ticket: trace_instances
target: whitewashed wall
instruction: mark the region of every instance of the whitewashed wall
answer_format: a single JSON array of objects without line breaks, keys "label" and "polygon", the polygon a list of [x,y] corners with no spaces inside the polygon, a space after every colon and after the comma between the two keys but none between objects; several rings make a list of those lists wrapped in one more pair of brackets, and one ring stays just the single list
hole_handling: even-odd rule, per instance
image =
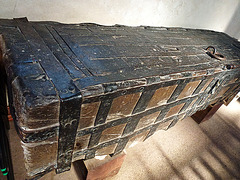
[{"label": "whitewashed wall", "polygon": [[184,27],[209,29],[226,32],[240,40],[240,0],[0,0],[0,18],[28,17],[29,20],[46,20],[57,21],[67,23],[92,22],[108,25],[116,24],[133,25],[143,25],[166,26],[171,27],[175,26]]}]

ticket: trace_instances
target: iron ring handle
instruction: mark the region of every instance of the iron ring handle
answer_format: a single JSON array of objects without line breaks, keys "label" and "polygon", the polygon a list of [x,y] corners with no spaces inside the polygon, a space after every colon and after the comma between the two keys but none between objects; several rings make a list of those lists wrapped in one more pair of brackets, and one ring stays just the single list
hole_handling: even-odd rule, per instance
[{"label": "iron ring handle", "polygon": [[[225,56],[224,56],[221,54],[217,52],[216,53],[216,48],[212,46],[208,46],[205,50],[206,50],[206,52],[210,57],[220,60],[226,60]],[[212,50],[213,51],[210,50],[211,48]]]},{"label": "iron ring handle", "polygon": [[[215,54],[216,52],[216,51],[215,47],[211,46],[209,46],[204,50],[206,50],[212,54]],[[213,49],[213,52],[212,52],[208,49]]]},{"label": "iron ring handle", "polygon": [[215,52],[217,53],[213,54],[214,58],[215,58],[219,60],[226,60],[226,59],[222,54]]}]

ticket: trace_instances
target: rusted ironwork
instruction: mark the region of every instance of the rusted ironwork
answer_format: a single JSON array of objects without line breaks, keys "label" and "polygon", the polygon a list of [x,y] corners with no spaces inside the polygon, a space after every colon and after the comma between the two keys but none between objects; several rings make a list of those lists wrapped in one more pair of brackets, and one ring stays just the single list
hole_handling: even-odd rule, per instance
[{"label": "rusted ironwork", "polygon": [[226,60],[225,56],[224,56],[221,54],[217,52],[216,51],[215,47],[211,46],[209,46],[206,48],[206,52],[210,57],[220,60]]},{"label": "rusted ironwork", "polygon": [[[0,32],[5,40],[4,51],[5,56],[3,63],[7,72],[10,107],[19,134],[23,144],[28,175],[32,177],[39,176],[55,168],[59,173],[70,169],[71,162],[82,159],[89,159],[107,154],[115,155],[149,137],[160,129],[167,129],[173,126],[181,119],[207,107],[211,104],[228,99],[238,92],[240,79],[239,65],[240,53],[237,47],[240,43],[236,40],[222,33],[204,30],[177,28],[140,27],[116,26],[102,26],[94,24],[70,24],[66,25],[52,22],[29,22],[25,19],[16,19],[12,20],[0,20]],[[204,52],[203,47],[208,47]]]}]

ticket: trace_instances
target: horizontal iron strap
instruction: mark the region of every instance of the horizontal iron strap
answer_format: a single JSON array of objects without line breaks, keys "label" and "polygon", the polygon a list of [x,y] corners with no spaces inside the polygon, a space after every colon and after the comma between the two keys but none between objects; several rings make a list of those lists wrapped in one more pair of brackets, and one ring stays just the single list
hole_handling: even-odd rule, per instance
[{"label": "horizontal iron strap", "polygon": [[185,98],[178,101],[167,104],[161,106],[146,110],[146,111],[136,114],[133,115],[129,117],[126,117],[118,119],[105,123],[101,125],[96,126],[81,130],[78,133],[77,131],[77,136],[82,136],[88,134],[94,133],[101,132],[105,129],[125,123],[126,123],[132,120],[133,119],[137,118],[138,119],[142,118],[144,116],[154,113],[158,111],[163,110],[167,107],[170,108],[175,106],[179,104],[181,104],[187,101],[192,101],[194,98],[202,96],[205,93],[200,93],[200,94]]},{"label": "horizontal iron strap", "polygon": [[97,149],[101,149],[101,148],[109,146],[113,144],[120,143],[127,140],[136,135],[139,134],[144,131],[149,130],[153,127],[158,126],[160,123],[169,121],[170,120],[177,118],[177,117],[182,115],[182,114],[186,114],[184,113],[180,114],[176,116],[170,117],[164,120],[165,121],[158,122],[155,124],[151,125],[139,130],[125,136],[123,136],[119,138],[114,139],[110,141],[109,141],[99,144],[96,146],[82,150],[83,151],[74,152],[73,157],[73,158],[78,157],[78,156],[95,152]]},{"label": "horizontal iron strap", "polygon": [[[173,85],[178,84],[183,80],[181,79],[177,79],[179,80],[174,80],[162,82],[160,82],[157,84],[153,84],[148,86],[144,86],[134,87],[130,89],[125,89],[117,91],[111,93],[103,94],[103,95],[86,98],[83,97],[83,104],[88,103],[96,102],[105,100],[106,99],[111,99],[116,98],[123,95],[131,94],[145,91],[152,90],[157,90],[158,88],[165,87]],[[191,78],[187,78],[185,79],[190,79],[189,82],[200,80],[202,80],[206,78],[211,78],[216,76],[221,73],[217,73],[217,74],[206,76],[197,77]]]}]

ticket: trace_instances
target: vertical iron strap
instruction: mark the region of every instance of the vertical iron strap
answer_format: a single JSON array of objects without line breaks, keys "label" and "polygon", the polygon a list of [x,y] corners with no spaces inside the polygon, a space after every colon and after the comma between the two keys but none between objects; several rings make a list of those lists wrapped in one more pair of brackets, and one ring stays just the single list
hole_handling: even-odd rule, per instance
[{"label": "vertical iron strap", "polygon": [[[58,144],[57,161],[57,166],[56,173],[60,173],[65,171],[70,170],[71,166],[72,156],[75,140],[77,130],[80,117],[80,109],[82,101],[82,97],[80,91],[75,85],[68,71],[64,67],[60,61],[53,53],[46,44],[43,39],[34,28],[32,23],[28,22],[27,18],[19,18],[14,20],[16,24],[21,31],[25,38],[31,48],[33,54],[39,65],[55,87],[60,100],[59,128]],[[36,26],[35,24],[35,28],[40,29]],[[60,78],[58,74],[61,74]]]},{"label": "vertical iron strap", "polygon": [[82,96],[80,94],[79,96],[62,100],[61,100],[60,104],[59,129],[58,149],[57,166],[56,173],[60,173],[65,171],[70,170],[71,166],[72,156],[75,140],[80,117],[80,112],[82,100]]}]

